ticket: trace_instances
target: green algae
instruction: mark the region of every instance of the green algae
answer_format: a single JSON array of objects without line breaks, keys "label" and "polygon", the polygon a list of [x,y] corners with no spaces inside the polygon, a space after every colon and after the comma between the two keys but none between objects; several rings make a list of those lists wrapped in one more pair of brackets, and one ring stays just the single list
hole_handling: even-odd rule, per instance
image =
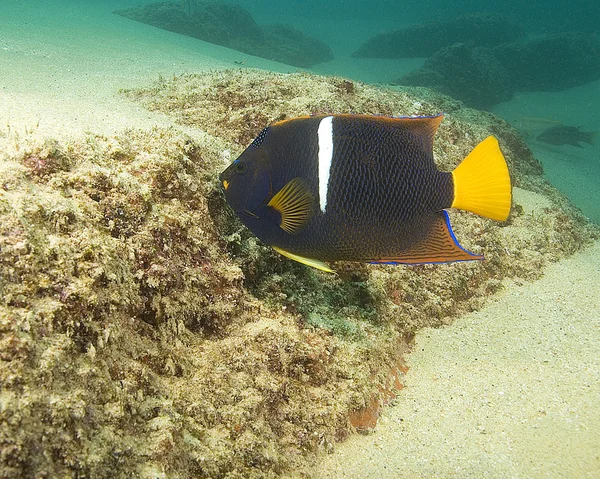
[{"label": "green algae", "polygon": [[[527,280],[539,277],[545,265],[577,251],[598,235],[572,205],[543,179],[540,166],[511,126],[491,115],[464,108],[457,102],[421,89],[390,91],[337,78],[238,71],[176,77],[126,94],[153,109],[171,115],[188,129],[129,130],[111,138],[89,133],[85,138],[44,140],[4,135],[0,170],[0,474],[4,477],[276,477],[288,474],[353,433],[347,414],[368,404],[418,328],[448,323],[457,315],[477,308],[510,277]],[[407,268],[338,263],[338,275],[328,275],[287,260],[261,244],[238,221],[221,196],[216,175],[268,122],[304,114],[327,112],[359,112],[377,114],[429,114],[442,110],[448,113],[436,139],[435,154],[442,168],[450,169],[490,132],[498,136],[517,185],[544,199],[538,208],[529,207],[528,194],[517,193],[510,221],[498,224],[463,212],[451,212],[455,232],[469,250],[487,255],[484,262]]]}]

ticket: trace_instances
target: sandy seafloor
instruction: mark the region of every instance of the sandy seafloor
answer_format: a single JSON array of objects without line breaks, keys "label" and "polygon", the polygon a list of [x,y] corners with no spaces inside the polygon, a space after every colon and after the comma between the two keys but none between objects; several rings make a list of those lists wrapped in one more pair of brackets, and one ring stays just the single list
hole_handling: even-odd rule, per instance
[{"label": "sandy seafloor", "polygon": [[530,284],[509,286],[481,310],[457,319],[450,327],[422,330],[417,334],[414,348],[408,359],[409,370],[405,379],[405,386],[393,407],[386,408],[375,432],[367,437],[351,437],[344,446],[327,458],[320,468],[320,478],[474,477],[507,478],[561,477],[572,478],[600,477],[600,292],[600,243],[594,247],[549,267],[542,279]]},{"label": "sandy seafloor", "polygon": [[[510,284],[481,311],[459,319],[446,328],[420,331],[408,361],[410,367],[405,386],[392,407],[386,408],[377,430],[367,437],[354,436],[319,466],[321,477],[600,477],[600,242],[591,248],[548,268],[541,280],[531,284]],[[161,75],[237,67],[236,60],[247,66],[285,72],[297,69],[140,24],[112,15],[110,1],[100,5],[83,2],[56,2],[3,0],[0,6],[0,128],[22,135],[31,134],[64,139],[87,131],[109,134],[128,128],[172,124],[167,117],[147,111],[117,94],[119,89],[147,85]],[[599,93],[600,81],[564,92],[519,95],[511,102],[498,106],[495,111],[533,135],[555,119],[594,130],[600,125]],[[533,142],[531,148],[544,165],[548,178],[575,201],[589,217],[600,223],[600,147],[551,147]],[[418,61],[381,61],[341,58],[316,68],[315,72],[343,74],[365,81],[382,82],[418,65]]]}]

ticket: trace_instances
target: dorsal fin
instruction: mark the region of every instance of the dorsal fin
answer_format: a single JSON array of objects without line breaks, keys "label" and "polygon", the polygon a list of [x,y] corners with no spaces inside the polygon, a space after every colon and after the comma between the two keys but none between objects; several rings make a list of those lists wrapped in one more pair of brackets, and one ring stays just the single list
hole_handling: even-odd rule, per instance
[{"label": "dorsal fin", "polygon": [[335,115],[342,117],[346,116],[358,118],[376,122],[380,122],[388,126],[394,127],[405,130],[409,130],[421,141],[425,151],[431,154],[433,153],[433,141],[438,128],[444,117],[444,113],[440,113],[436,115],[424,116],[388,117],[384,116],[358,115]]}]

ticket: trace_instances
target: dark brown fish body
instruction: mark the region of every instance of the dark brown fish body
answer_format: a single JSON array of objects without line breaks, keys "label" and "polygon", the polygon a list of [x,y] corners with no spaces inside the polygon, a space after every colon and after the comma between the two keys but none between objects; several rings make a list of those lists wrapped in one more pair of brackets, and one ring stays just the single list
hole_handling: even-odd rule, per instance
[{"label": "dark brown fish body", "polygon": [[[442,221],[442,209],[451,207],[453,196],[452,174],[438,171],[434,163],[431,150],[416,144],[414,132],[408,128],[400,129],[377,119],[359,122],[352,118],[337,117],[336,122],[336,133],[327,194],[326,213],[320,210],[318,203],[313,204],[314,213],[305,228],[297,234],[291,235],[277,227],[265,232],[265,242],[302,255],[329,261],[345,260],[366,261],[392,257],[400,251],[406,251],[429,235],[434,223]],[[273,176],[272,185],[274,191],[278,191],[294,178],[302,176],[315,192],[318,188],[318,143],[309,139],[316,138],[321,117],[314,117],[301,122],[284,123],[272,131],[273,145],[269,147],[270,158],[285,158],[285,165],[271,165],[274,170],[282,173]],[[423,127],[432,121],[428,119],[423,121]],[[290,143],[297,146],[289,149]]]},{"label": "dark brown fish body", "polygon": [[577,127],[560,125],[549,128],[542,132],[536,139],[545,143],[558,146],[565,145],[570,145],[581,148],[581,142],[592,144],[595,136],[596,132],[581,131],[580,127]]},{"label": "dark brown fish body", "polygon": [[439,172],[433,160],[433,138],[443,115],[428,117],[390,118],[361,115],[332,115],[298,118],[277,123],[265,129],[234,163],[220,175],[228,202],[246,226],[264,242],[286,256],[321,269],[329,270],[323,261],[355,261],[409,263],[429,263],[483,259],[463,249],[453,235],[446,209],[452,207],[468,209],[496,219],[505,219],[510,208],[510,181],[507,169],[496,140],[491,137],[481,143],[465,166],[452,172]]}]

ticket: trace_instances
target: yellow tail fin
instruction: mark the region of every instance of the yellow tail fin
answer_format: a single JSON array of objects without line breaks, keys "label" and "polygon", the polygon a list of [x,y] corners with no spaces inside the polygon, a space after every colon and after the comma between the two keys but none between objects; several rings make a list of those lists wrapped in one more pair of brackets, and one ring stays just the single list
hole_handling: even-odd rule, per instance
[{"label": "yellow tail fin", "polygon": [[493,220],[505,221],[510,213],[512,192],[509,171],[505,160],[501,152],[496,137],[490,136],[478,144],[473,150],[458,166],[452,173],[454,182],[454,199],[451,207],[470,211]]}]

